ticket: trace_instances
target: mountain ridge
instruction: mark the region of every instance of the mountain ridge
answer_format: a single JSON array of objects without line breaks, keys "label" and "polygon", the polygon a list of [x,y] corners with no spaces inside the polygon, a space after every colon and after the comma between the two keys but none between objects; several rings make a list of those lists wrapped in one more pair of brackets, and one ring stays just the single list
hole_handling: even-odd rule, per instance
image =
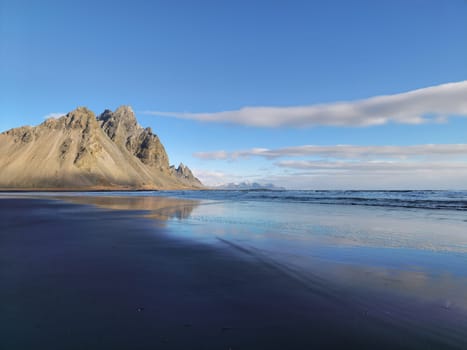
[{"label": "mountain ridge", "polygon": [[164,147],[155,133],[149,128],[144,128],[139,125],[130,106],[121,106],[114,111],[106,110],[98,116],[86,107],[79,107],[59,118],[50,118],[36,126],[24,126],[8,130],[0,134],[0,190],[40,190],[55,189],[88,190],[197,189],[205,186],[192,174],[191,170],[182,164],[177,167],[169,165],[169,159]]}]

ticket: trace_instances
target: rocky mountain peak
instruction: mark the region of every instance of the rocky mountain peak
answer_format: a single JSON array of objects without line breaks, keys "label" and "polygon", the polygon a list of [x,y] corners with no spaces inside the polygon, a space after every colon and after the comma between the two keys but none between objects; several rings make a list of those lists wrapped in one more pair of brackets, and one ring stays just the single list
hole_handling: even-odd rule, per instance
[{"label": "rocky mountain peak", "polygon": [[92,111],[85,107],[80,107],[59,118],[50,118],[35,127],[24,126],[0,133],[0,169],[2,173],[0,180],[0,188],[128,188],[202,188],[202,185],[185,165],[180,164],[178,168],[169,167],[169,160],[164,147],[157,136],[152,132],[151,128],[143,128],[138,124],[133,110],[128,106],[121,106],[114,111],[106,110],[97,117]]},{"label": "rocky mountain peak", "polygon": [[144,164],[155,167],[162,171],[168,171],[169,167],[169,161],[166,152],[157,135],[153,134],[151,128],[144,129],[138,124],[134,113],[131,107],[127,106],[121,106],[113,112],[109,110],[105,110],[98,118],[102,128],[107,135],[118,145],[127,149],[133,155],[140,159]]},{"label": "rocky mountain peak", "polygon": [[95,115],[92,111],[85,107],[79,107],[74,110],[70,112],[62,119],[67,127],[75,129],[85,129],[93,127],[98,127],[98,123]]},{"label": "rocky mountain peak", "polygon": [[140,127],[137,122],[135,114],[131,107],[129,106],[122,105],[115,110],[114,114],[114,118],[125,125],[126,126],[130,128],[132,127],[136,128],[140,128]]},{"label": "rocky mountain peak", "polygon": [[178,172],[183,175],[187,175],[192,172],[191,171],[191,170],[182,163],[180,163],[177,169],[177,173]]},{"label": "rocky mountain peak", "polygon": [[65,129],[81,129],[85,132],[90,132],[91,130],[95,130],[99,128],[99,123],[96,119],[95,113],[85,107],[79,107],[74,110],[59,118],[49,118],[42,123],[39,130],[48,129],[62,130]]},{"label": "rocky mountain peak", "polygon": [[113,112],[107,109],[97,118],[104,130],[112,140],[118,143],[125,144],[128,137],[136,133],[141,128],[138,124],[134,113],[131,107],[127,106],[121,106]]},{"label": "rocky mountain peak", "polygon": [[187,183],[193,183],[197,185],[202,186],[201,182],[195,177],[190,169],[182,163],[180,163],[178,167],[172,166],[170,168],[170,172],[177,177],[183,181]]}]

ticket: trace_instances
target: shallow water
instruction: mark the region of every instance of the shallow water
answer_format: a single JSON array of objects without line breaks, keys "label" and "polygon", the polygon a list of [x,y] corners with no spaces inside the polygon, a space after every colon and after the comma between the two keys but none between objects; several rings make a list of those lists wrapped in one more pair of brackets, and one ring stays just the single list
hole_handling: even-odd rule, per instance
[{"label": "shallow water", "polygon": [[[191,242],[234,254],[256,265],[264,266],[293,281],[294,285],[324,296],[326,301],[338,305],[349,305],[356,310],[402,331],[414,332],[428,339],[432,336],[446,346],[466,346],[467,340],[467,213],[452,205],[449,209],[417,208],[403,206],[357,205],[342,202],[321,204],[309,200],[303,201],[291,200],[289,194],[278,200],[276,194],[263,191],[251,193],[240,191],[230,192],[206,191],[198,192],[72,193],[22,194],[18,197],[54,198],[73,203],[96,206],[105,212],[118,211],[121,217],[148,220],[149,226],[154,226],[154,235],[161,235],[160,227],[164,228],[164,235],[186,242]],[[75,210],[77,214],[82,213],[82,207],[57,206],[57,213],[69,214]],[[435,197],[445,200],[451,194],[435,192]],[[453,200],[461,201],[462,193]],[[389,195],[406,196],[403,192]],[[367,194],[358,193],[353,196],[366,196]],[[42,217],[40,209],[35,215]],[[262,298],[257,294],[253,299]]]},{"label": "shallow water", "polygon": [[[98,196],[78,194],[59,197],[78,203],[91,204],[110,209],[141,210],[140,215],[162,220],[173,236],[217,246],[229,245],[233,249],[258,256],[291,269],[305,278],[309,275],[317,275],[335,283],[357,288],[378,288],[388,293],[401,293],[446,308],[467,310],[467,213],[457,210],[431,210],[411,208],[333,204],[320,204],[305,202],[252,199],[237,200],[235,194],[225,191],[228,195],[223,198],[220,193],[171,192],[114,194],[110,196],[103,194]],[[192,199],[196,194],[207,199]],[[165,193],[174,197],[162,197]],[[441,198],[449,196],[437,194]],[[244,197],[249,194],[239,193]]]},{"label": "shallow water", "polygon": [[168,225],[178,235],[215,244],[231,243],[237,247],[268,258],[293,269],[304,276],[310,274],[358,288],[380,288],[387,292],[404,293],[439,305],[467,309],[467,224],[464,213],[448,211],[431,212],[422,210],[394,209],[355,206],[260,202],[253,201],[243,202],[224,201],[207,203],[196,206],[188,217],[182,220],[169,220]]}]

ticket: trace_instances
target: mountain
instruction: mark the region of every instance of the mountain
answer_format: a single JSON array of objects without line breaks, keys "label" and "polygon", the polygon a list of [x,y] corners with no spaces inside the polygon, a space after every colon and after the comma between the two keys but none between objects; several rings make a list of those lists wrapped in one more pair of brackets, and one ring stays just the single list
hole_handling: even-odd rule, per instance
[{"label": "mountain", "polygon": [[249,182],[243,182],[239,183],[230,183],[214,187],[214,189],[223,190],[284,190],[286,189],[282,187],[278,187],[272,184],[262,184],[254,182],[253,183]]},{"label": "mountain", "polygon": [[151,128],[142,128],[138,123],[130,106],[122,106],[114,111],[106,110],[98,117],[86,107],[80,107],[57,119],[51,118],[36,127],[25,126],[9,130],[0,134],[0,189],[59,189],[84,190],[188,189],[203,188],[201,182],[194,176],[189,168],[182,164],[176,168],[169,165],[169,160],[164,147],[157,136],[152,132]]}]

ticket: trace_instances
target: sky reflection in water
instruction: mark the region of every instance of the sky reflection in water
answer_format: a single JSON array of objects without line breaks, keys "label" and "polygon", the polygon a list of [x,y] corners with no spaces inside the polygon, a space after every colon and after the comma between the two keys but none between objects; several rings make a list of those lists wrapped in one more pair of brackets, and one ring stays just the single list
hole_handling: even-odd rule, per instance
[{"label": "sky reflection in water", "polygon": [[280,267],[287,273],[308,283],[315,283],[319,278],[335,284],[337,288],[351,288],[357,293],[374,290],[380,293],[398,294],[431,303],[443,309],[455,309],[467,311],[467,223],[463,212],[332,205],[320,205],[316,204],[244,201],[196,200],[146,196],[60,196],[60,198],[83,204],[90,204],[113,210],[132,210],[137,215],[155,219],[169,230],[171,235],[234,250]]}]

